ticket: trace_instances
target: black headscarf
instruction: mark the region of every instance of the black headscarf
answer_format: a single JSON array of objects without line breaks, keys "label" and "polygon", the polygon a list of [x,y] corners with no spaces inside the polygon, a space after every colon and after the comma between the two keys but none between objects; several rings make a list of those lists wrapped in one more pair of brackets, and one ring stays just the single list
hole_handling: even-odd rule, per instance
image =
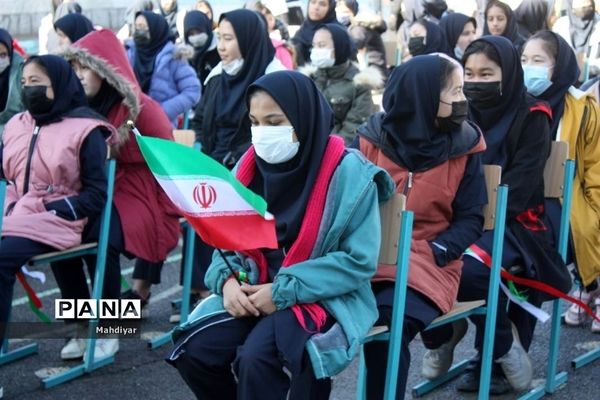
[{"label": "black headscarf", "polygon": [[176,39],[179,36],[177,28],[178,5],[176,1],[173,8],[168,12],[164,10],[159,1],[159,7],[161,14],[165,19],[169,27],[171,34],[172,38]]},{"label": "black headscarf", "polygon": [[326,24],[322,26],[329,31],[332,37],[334,43],[335,59],[335,65],[340,65],[344,63],[349,60],[352,54],[352,44],[351,39],[347,30],[344,26],[337,24]]},{"label": "black headscarf", "polygon": [[518,31],[524,38],[528,38],[532,35],[539,31],[548,29],[547,21],[549,13],[549,7],[548,0],[524,0],[516,9],[514,12],[518,27]]},{"label": "black headscarf", "polygon": [[78,3],[74,2],[70,2],[68,3],[63,3],[58,6],[54,14],[53,22],[54,21],[55,22],[59,19],[69,14],[76,13],[81,14],[82,12],[82,8]]},{"label": "black headscarf", "polygon": [[28,63],[37,60],[45,69],[50,79],[52,88],[54,93],[54,100],[50,111],[40,114],[31,114],[39,126],[61,120],[64,117],[70,114],[76,109],[87,106],[87,102],[84,90],[78,78],[68,62],[61,57],[54,55],[45,55],[41,56],[33,56],[29,58]]},{"label": "black headscarf", "polygon": [[486,142],[487,148],[483,156],[483,163],[504,166],[507,160],[506,147],[506,138],[519,110],[527,105],[526,100],[526,91],[519,53],[510,41],[504,37],[488,35],[474,41],[469,47],[478,42],[483,41],[493,46],[497,53],[501,62],[502,78],[501,90],[502,94],[499,102],[496,106],[483,110],[478,110],[469,104],[469,117],[482,129]]},{"label": "black headscarf", "polygon": [[335,10],[336,4],[336,0],[328,0],[329,4],[329,8],[327,13],[323,19],[318,21],[312,21],[307,17],[294,37],[294,40],[300,42],[303,46],[308,47],[312,46],[312,42],[314,34],[324,24],[340,24],[337,20]]},{"label": "black headscarf", "polygon": [[189,44],[189,33],[191,29],[196,29],[202,33],[207,33],[208,38],[204,46],[200,48],[195,48],[195,52],[193,60],[193,64],[197,69],[199,65],[201,65],[205,54],[211,45],[213,38],[212,22],[207,15],[197,10],[193,10],[186,13],[184,20],[184,41]]},{"label": "black headscarf", "polygon": [[269,37],[266,28],[262,19],[256,12],[245,9],[240,9],[221,14],[220,22],[225,19],[230,22],[234,30],[241,54],[245,61],[243,67],[234,77],[223,72],[220,76],[220,87],[218,104],[215,110],[217,121],[225,121],[228,125],[233,121],[240,121],[246,113],[244,99],[247,88],[260,77],[265,74],[265,70],[275,56],[275,50]]},{"label": "black headscarf", "polygon": [[589,18],[584,19],[573,14],[572,7],[573,0],[567,0],[566,3],[568,19],[569,19],[569,30],[573,47],[576,52],[585,52],[597,22],[595,10],[595,2],[590,2],[594,11]]},{"label": "black headscarf", "polygon": [[[517,21],[514,13],[512,9],[506,4],[500,1],[494,0],[488,3],[486,10],[494,6],[501,8],[504,12],[507,17],[507,24],[502,36],[506,38],[511,41],[516,48],[520,51],[521,48],[525,41],[525,39],[519,34]],[[483,35],[491,35],[488,27],[487,20],[487,13],[486,11],[484,26]]]},{"label": "black headscarf", "polygon": [[538,97],[548,102],[552,109],[553,119],[551,125],[551,134],[553,138],[556,135],[560,121],[563,115],[565,102],[565,97],[569,89],[572,85],[576,84],[580,74],[580,71],[574,51],[566,41],[559,35],[553,32],[549,32],[555,38],[558,51],[556,58],[552,78],[552,85]]},{"label": "black headscarf", "polygon": [[123,100],[123,96],[110,84],[103,78],[99,91],[92,99],[88,99],[90,107],[95,111],[104,117],[108,117],[109,112],[110,112],[115,104],[119,103]]},{"label": "black headscarf", "polygon": [[[8,97],[10,80],[10,73],[12,65],[9,65],[0,75],[0,111],[3,111],[6,107]],[[12,63],[13,52],[12,37],[9,32],[4,29],[0,29],[0,43],[4,44],[8,51],[8,60]]]},{"label": "black headscarf", "polygon": [[134,69],[137,78],[144,93],[148,93],[150,86],[151,78],[154,71],[155,60],[158,54],[171,39],[169,27],[165,19],[161,15],[148,11],[137,13],[136,17],[143,14],[147,22],[149,29],[150,37],[150,41],[147,45],[141,46],[136,46]]},{"label": "black headscarf", "polygon": [[92,22],[86,17],[81,14],[75,13],[71,13],[57,20],[54,24],[55,30],[60,29],[69,39],[71,43],[75,43],[75,42],[94,30]]},{"label": "black headscarf", "polygon": [[476,19],[460,13],[449,13],[440,20],[439,26],[445,36],[449,51],[453,57],[453,51],[463,31],[466,24],[470,22],[477,28]]},{"label": "black headscarf", "polygon": [[453,55],[448,48],[447,44],[447,40],[442,30],[438,24],[429,21],[424,19],[422,19],[414,23],[418,23],[425,26],[427,32],[426,36],[424,53],[420,55],[425,55],[438,52]]},{"label": "black headscarf", "polygon": [[380,146],[383,153],[389,158],[411,171],[420,171],[429,169],[444,162],[449,158],[451,139],[450,135],[439,131],[435,124],[439,106],[441,86],[439,77],[441,72],[441,66],[440,57],[436,55],[424,55],[413,57],[407,62],[394,69],[387,82],[383,97],[383,107],[385,112],[382,123],[383,136]]},{"label": "black headscarf", "polygon": [[300,145],[297,155],[289,161],[281,164],[269,164],[256,156],[257,170],[250,188],[265,198],[270,213],[274,214],[277,226],[277,235],[280,246],[287,246],[292,244],[298,236],[305,210],[318,173],[330,134],[334,126],[334,115],[329,105],[312,80],[300,73],[292,71],[280,71],[263,76],[249,87],[245,102],[248,106],[250,94],[257,90],[264,90],[276,101],[291,123],[298,138]]}]

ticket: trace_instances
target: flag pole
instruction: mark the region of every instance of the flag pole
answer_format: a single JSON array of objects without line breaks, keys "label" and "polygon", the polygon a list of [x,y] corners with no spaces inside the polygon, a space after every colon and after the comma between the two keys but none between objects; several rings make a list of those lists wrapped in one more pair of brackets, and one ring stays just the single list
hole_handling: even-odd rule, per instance
[{"label": "flag pole", "polygon": [[[228,260],[221,249],[217,248],[217,250],[226,264],[229,270],[236,280],[237,284],[241,286],[242,286],[242,283],[239,276],[235,272]],[[141,133],[139,131],[135,126],[134,122],[132,120],[128,120],[127,123],[128,128],[137,136],[141,136]]]},{"label": "flag pole", "polygon": [[242,283],[238,275],[233,269],[227,258],[221,249],[217,248],[217,250],[222,258],[226,264],[229,270],[236,280],[239,285],[242,286]]}]

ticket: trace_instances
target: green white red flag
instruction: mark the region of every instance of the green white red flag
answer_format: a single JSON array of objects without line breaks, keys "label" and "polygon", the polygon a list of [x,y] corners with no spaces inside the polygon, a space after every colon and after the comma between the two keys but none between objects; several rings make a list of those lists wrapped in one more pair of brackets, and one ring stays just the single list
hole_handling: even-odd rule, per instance
[{"label": "green white red flag", "polygon": [[272,215],[268,213],[266,201],[239,182],[229,170],[205,154],[186,146],[167,140],[139,135],[135,135],[140,149],[151,171],[167,195],[198,234],[207,244],[217,248],[235,251],[239,251],[263,248],[277,248],[275,221]]}]

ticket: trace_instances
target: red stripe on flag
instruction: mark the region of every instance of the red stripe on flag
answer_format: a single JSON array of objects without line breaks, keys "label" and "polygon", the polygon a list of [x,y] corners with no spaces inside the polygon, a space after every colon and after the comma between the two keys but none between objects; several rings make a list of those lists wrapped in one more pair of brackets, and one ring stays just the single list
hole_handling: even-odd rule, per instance
[{"label": "red stripe on flag", "polygon": [[23,274],[19,271],[16,275],[26,292],[29,298],[33,303],[35,307],[39,309],[40,308],[42,307],[42,303],[32,287],[31,287]]},{"label": "red stripe on flag", "polygon": [[[536,280],[518,277],[509,273],[505,270],[501,268],[501,277],[506,280],[547,293],[554,297],[561,298],[577,305],[593,318],[600,322],[600,318],[596,316],[595,312],[586,304],[577,299],[562,292],[551,286]],[[477,256],[481,258],[485,265],[491,268],[491,256],[477,245],[474,244],[469,247]]]},{"label": "red stripe on flag", "polygon": [[276,249],[278,245],[276,234],[275,220],[265,220],[261,215],[257,214],[250,215],[198,217],[185,214],[185,217],[205,243],[217,248],[233,251],[240,251],[248,249],[268,248],[272,249]]}]

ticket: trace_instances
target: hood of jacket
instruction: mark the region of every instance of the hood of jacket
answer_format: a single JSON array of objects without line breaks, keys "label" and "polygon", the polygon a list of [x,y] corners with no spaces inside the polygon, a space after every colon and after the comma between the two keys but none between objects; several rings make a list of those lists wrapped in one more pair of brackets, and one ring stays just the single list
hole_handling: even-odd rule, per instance
[{"label": "hood of jacket", "polygon": [[83,66],[91,69],[109,84],[116,89],[123,98],[123,102],[119,105],[118,120],[110,121],[119,131],[119,142],[124,142],[129,136],[128,129],[120,129],[126,124],[127,120],[136,120],[141,110],[140,102],[142,92],[134,73],[129,63],[125,50],[119,51],[123,46],[111,31],[104,29],[89,34],[69,47],[63,55],[68,61],[76,61]]}]

